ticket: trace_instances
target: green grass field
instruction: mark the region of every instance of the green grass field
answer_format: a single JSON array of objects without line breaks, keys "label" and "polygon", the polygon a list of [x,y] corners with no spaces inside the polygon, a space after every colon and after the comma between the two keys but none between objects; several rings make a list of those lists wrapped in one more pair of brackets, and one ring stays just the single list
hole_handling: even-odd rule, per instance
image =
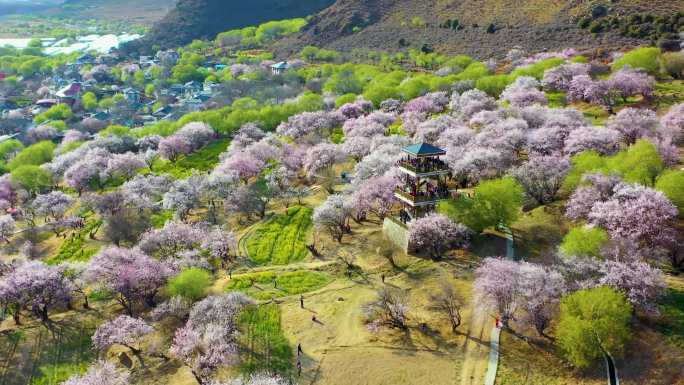
[{"label": "green grass field", "polygon": [[209,171],[214,168],[219,161],[220,154],[224,152],[230,143],[230,139],[222,139],[213,142],[204,148],[196,152],[172,162],[166,160],[158,159],[153,166],[154,173],[159,174],[168,174],[177,179],[188,178],[195,170],[200,172]]},{"label": "green grass field", "polygon": [[246,247],[250,259],[259,264],[274,264],[281,265],[303,260],[308,254],[306,247],[307,238],[312,227],[312,209],[303,207],[292,207],[284,214],[275,216],[266,222],[257,226],[246,241]]},{"label": "green grass field", "polygon": [[239,328],[241,332],[242,344],[247,347],[242,354],[240,368],[243,372],[252,373],[266,371],[287,376],[292,368],[293,356],[292,349],[282,330],[281,313],[277,305],[268,304],[250,307],[243,311],[239,319]]},{"label": "green grass field", "polygon": [[102,221],[98,220],[96,221],[88,222],[85,227],[65,240],[61,245],[56,254],[47,259],[46,258],[46,263],[55,265],[65,262],[86,262],[99,251],[99,246],[95,245],[88,245],[87,237],[92,230],[101,225]]},{"label": "green grass field", "polygon": [[281,272],[261,272],[238,275],[234,275],[232,279],[227,283],[226,288],[227,291],[237,290],[242,291],[255,298],[260,299],[268,299],[286,296],[300,294],[316,290],[330,283],[332,279],[329,275],[319,272],[307,271],[303,271]]},{"label": "green grass field", "polygon": [[677,288],[669,288],[667,294],[663,300],[660,309],[662,317],[658,326],[658,330],[662,333],[676,346],[680,349],[684,350],[684,290]]},{"label": "green grass field", "polygon": [[655,86],[654,97],[654,107],[660,110],[668,108],[673,105],[684,101],[684,81],[680,80],[669,82],[657,82]]},{"label": "green grass field", "polygon": [[51,332],[41,325],[31,324],[35,327],[27,328],[20,332],[12,332],[0,339],[0,384],[56,385],[75,374],[84,372],[91,361],[95,359],[95,353],[92,349],[91,336],[94,331],[93,320],[88,317],[79,318],[76,315],[77,321],[70,319],[62,319],[56,320],[55,329]]},{"label": "green grass field", "polygon": [[566,95],[564,92],[557,92],[553,93],[549,92],[550,93],[546,93],[549,103],[549,107],[556,108],[561,108],[567,106]]}]

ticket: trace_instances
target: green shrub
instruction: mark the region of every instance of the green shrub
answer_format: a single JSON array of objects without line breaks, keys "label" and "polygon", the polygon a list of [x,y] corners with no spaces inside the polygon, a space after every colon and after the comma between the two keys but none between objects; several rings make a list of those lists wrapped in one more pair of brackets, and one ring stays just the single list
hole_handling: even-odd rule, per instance
[{"label": "green shrub", "polygon": [[661,59],[661,64],[662,72],[667,74],[675,79],[680,79],[684,78],[684,52],[667,52],[662,54]]},{"label": "green shrub", "polygon": [[388,86],[379,84],[367,87],[363,94],[364,98],[372,102],[376,108],[380,106],[380,103],[388,99],[399,99],[401,96],[399,92],[395,86]]},{"label": "green shrub", "polygon": [[330,136],[330,139],[332,143],[339,144],[343,143],[345,138],[343,130],[341,127],[334,128]]},{"label": "green shrub", "polygon": [[258,26],[255,31],[254,36],[257,41],[262,44],[297,32],[308,23],[305,18],[297,18],[295,19],[291,19],[276,21],[269,21]]},{"label": "green shrub", "polygon": [[659,48],[651,47],[644,47],[635,49],[624,54],[624,56],[614,62],[612,66],[612,71],[616,71],[627,65],[633,68],[640,68],[645,70],[650,74],[655,75],[659,72],[660,66],[659,61],[661,53]]},{"label": "green shrub", "polygon": [[510,226],[519,216],[524,196],[522,187],[512,178],[507,177],[482,182],[476,187],[472,199],[463,196],[458,199],[439,202],[438,211],[448,216],[456,222],[464,224],[474,231],[479,233],[488,228],[503,226]]},{"label": "green shrub", "polygon": [[508,85],[512,82],[511,77],[507,75],[492,75],[479,78],[475,83],[475,88],[485,92],[491,96],[498,97],[505,88]]},{"label": "green shrub", "polygon": [[10,139],[0,143],[0,159],[4,160],[8,160],[16,153],[20,152],[24,148],[23,144],[19,141],[15,139]]},{"label": "green shrub", "polygon": [[563,190],[567,193],[572,193],[577,187],[580,184],[582,176],[586,173],[593,172],[603,169],[605,166],[605,158],[602,157],[597,153],[593,151],[585,151],[571,157],[572,168],[565,178],[563,185]]},{"label": "green shrub", "polygon": [[116,136],[118,137],[129,136],[131,131],[132,130],[128,127],[117,125],[111,125],[96,134],[100,137]]},{"label": "green shrub", "polygon": [[472,80],[474,81],[482,77],[489,75],[491,71],[489,69],[484,63],[480,62],[473,62],[466,67],[463,71],[458,74],[454,80],[460,81],[467,80]]},{"label": "green shrub", "polygon": [[73,113],[70,107],[66,104],[56,104],[46,111],[38,115],[34,119],[35,124],[39,124],[49,120],[67,120],[73,118]]},{"label": "green shrub", "polygon": [[82,97],[81,100],[83,107],[86,111],[91,111],[97,108],[98,104],[98,102],[96,94],[92,92],[85,92]]},{"label": "green shrub", "polygon": [[320,49],[314,46],[307,46],[302,49],[300,54],[302,58],[308,61],[312,62],[316,61],[325,62],[333,62],[337,60],[341,55],[337,52],[332,50]]},{"label": "green shrub", "polygon": [[12,182],[16,183],[32,194],[43,192],[52,185],[52,176],[47,170],[35,165],[25,165],[23,166],[18,166],[11,171],[11,178]]},{"label": "green shrub", "polygon": [[429,80],[429,76],[423,75],[419,75],[407,79],[397,88],[403,100],[410,100],[428,93],[431,89]]},{"label": "green shrub", "polygon": [[41,141],[23,149],[10,161],[8,165],[11,170],[21,166],[32,165],[41,165],[52,160],[54,150],[57,145],[50,141]]},{"label": "green shrub", "polygon": [[345,104],[354,102],[357,98],[358,97],[356,94],[352,93],[348,93],[340,96],[336,98],[335,102],[335,106],[338,108]]},{"label": "green shrub", "polygon": [[[472,57],[465,55],[458,55],[448,59],[444,64],[446,66],[453,67],[457,67],[465,69],[467,67],[471,64],[474,63],[474,59]],[[456,20],[453,21],[457,22]]]},{"label": "green shrub", "polygon": [[169,281],[166,287],[166,291],[170,297],[180,296],[192,302],[199,300],[205,296],[207,290],[212,284],[212,275],[206,270],[198,268],[190,268],[183,271],[171,279]]},{"label": "green shrub", "polygon": [[352,93],[355,94],[360,94],[363,90],[363,85],[361,80],[357,75],[352,64],[340,66],[339,68],[325,83],[323,87],[324,90],[340,95]]},{"label": "green shrub", "polygon": [[162,121],[155,124],[151,125],[144,126],[132,129],[130,132],[131,135],[136,138],[140,138],[151,135],[159,135],[165,137],[169,136],[176,132],[180,127],[176,127],[175,122],[167,121]]},{"label": "green shrub", "polygon": [[425,21],[422,17],[418,16],[416,16],[411,19],[411,25],[414,27],[419,28],[427,26]]},{"label": "green shrub", "polygon": [[564,256],[589,257],[598,258],[602,247],[608,242],[609,238],[608,233],[604,230],[598,227],[581,226],[572,228],[565,236],[559,248]]},{"label": "green shrub", "polygon": [[174,214],[174,210],[161,210],[157,213],[155,213],[150,216],[150,222],[154,228],[158,229],[163,228],[166,223],[173,218]]},{"label": "green shrub", "polygon": [[563,92],[556,92],[552,93],[548,92],[546,94],[548,100],[549,106],[549,107],[554,108],[558,108],[565,107],[567,103],[566,96],[567,95]]},{"label": "green shrub", "polygon": [[615,357],[621,354],[625,345],[631,339],[630,321],[632,317],[632,306],[623,295],[608,287],[599,287],[594,289],[581,290],[569,295],[562,299],[560,309],[560,315],[556,334],[558,343],[566,356],[573,365],[579,368],[585,368],[597,362],[602,362],[605,350]]},{"label": "green shrub", "polygon": [[664,164],[658,151],[655,145],[646,139],[641,139],[627,149],[619,152],[611,157],[607,158],[606,165],[606,172],[611,173],[616,173],[622,176],[626,182],[637,183],[648,186],[653,186],[656,178],[664,169]]},{"label": "green shrub", "polygon": [[544,73],[549,69],[559,66],[565,62],[562,58],[550,58],[530,65],[518,68],[511,72],[510,76],[512,81],[521,76],[528,76],[533,77],[539,80],[543,78]]},{"label": "green shrub", "polygon": [[679,209],[680,216],[684,215],[684,171],[680,170],[667,170],[658,177],[654,188],[664,193]]},{"label": "green shrub", "polygon": [[78,148],[86,142],[82,141],[72,141],[74,142],[69,142],[63,145],[60,145],[59,152],[60,155],[65,154],[74,150]]}]

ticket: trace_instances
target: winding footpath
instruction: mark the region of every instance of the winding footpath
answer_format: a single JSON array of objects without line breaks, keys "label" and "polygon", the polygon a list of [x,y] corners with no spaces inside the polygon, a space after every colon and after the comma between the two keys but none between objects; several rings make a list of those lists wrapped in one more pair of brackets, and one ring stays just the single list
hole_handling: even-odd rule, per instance
[{"label": "winding footpath", "polygon": [[[496,378],[498,368],[499,356],[499,342],[501,329],[495,325],[492,329],[490,340],[490,352],[487,372],[485,378],[485,385],[494,385]],[[515,260],[514,239],[511,231],[507,228],[506,235],[506,258],[513,260]]]},{"label": "winding footpath", "polygon": [[488,353],[487,344],[489,322],[486,310],[481,306],[474,302],[473,305],[473,311],[470,319],[469,326],[463,348],[463,357],[462,372],[460,385],[481,385],[484,378],[488,363],[487,358]]}]

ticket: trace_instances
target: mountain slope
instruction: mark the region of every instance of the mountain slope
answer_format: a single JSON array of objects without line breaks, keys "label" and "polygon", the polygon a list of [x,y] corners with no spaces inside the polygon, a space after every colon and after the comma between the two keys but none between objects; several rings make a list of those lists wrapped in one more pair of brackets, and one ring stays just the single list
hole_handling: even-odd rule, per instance
[{"label": "mountain slope", "polygon": [[146,24],[151,24],[165,16],[177,0],[65,0],[62,5],[53,9],[49,10],[49,13],[80,18],[85,18],[104,19],[110,21],[125,21]]},{"label": "mountain slope", "polygon": [[[668,16],[684,10],[684,1],[652,0],[589,1],[585,0],[407,0],[338,0],[334,5],[315,15],[300,34],[294,35],[279,43],[277,51],[281,56],[296,53],[305,45],[313,45],[341,50],[366,47],[375,49],[394,50],[407,46],[420,48],[425,44],[440,52],[468,54],[483,58],[493,55],[502,56],[513,46],[519,46],[533,52],[571,47],[586,48],[618,48],[648,42],[641,39],[621,36],[615,29],[593,36],[589,31],[578,27],[579,18],[590,16],[595,6],[603,6],[608,17],[617,17],[626,20],[628,16],[636,13]],[[458,20],[458,28],[446,27],[444,23]]]},{"label": "mountain slope", "polygon": [[229,30],[257,24],[267,21],[306,16],[317,12],[332,4],[335,0],[180,0],[174,9],[155,25],[141,42],[143,51],[153,45],[157,45],[163,48],[186,44],[195,39],[215,37],[218,33]]},{"label": "mountain slope", "polygon": [[45,0],[41,1],[29,0],[0,0],[0,16],[12,14],[20,14],[29,13],[37,11],[59,4],[62,0]]}]

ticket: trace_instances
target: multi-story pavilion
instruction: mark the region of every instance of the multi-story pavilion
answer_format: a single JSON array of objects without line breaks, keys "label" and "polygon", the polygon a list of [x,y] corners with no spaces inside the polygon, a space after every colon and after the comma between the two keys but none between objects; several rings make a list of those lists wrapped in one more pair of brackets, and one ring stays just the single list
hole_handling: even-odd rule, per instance
[{"label": "multi-story pavilion", "polygon": [[405,224],[413,219],[423,216],[434,210],[438,201],[450,198],[451,194],[447,185],[447,179],[450,172],[448,165],[440,157],[446,155],[446,151],[426,143],[419,143],[401,149],[405,155],[399,160],[397,165],[402,173],[403,184],[395,192],[395,197],[403,206],[398,218]]}]

